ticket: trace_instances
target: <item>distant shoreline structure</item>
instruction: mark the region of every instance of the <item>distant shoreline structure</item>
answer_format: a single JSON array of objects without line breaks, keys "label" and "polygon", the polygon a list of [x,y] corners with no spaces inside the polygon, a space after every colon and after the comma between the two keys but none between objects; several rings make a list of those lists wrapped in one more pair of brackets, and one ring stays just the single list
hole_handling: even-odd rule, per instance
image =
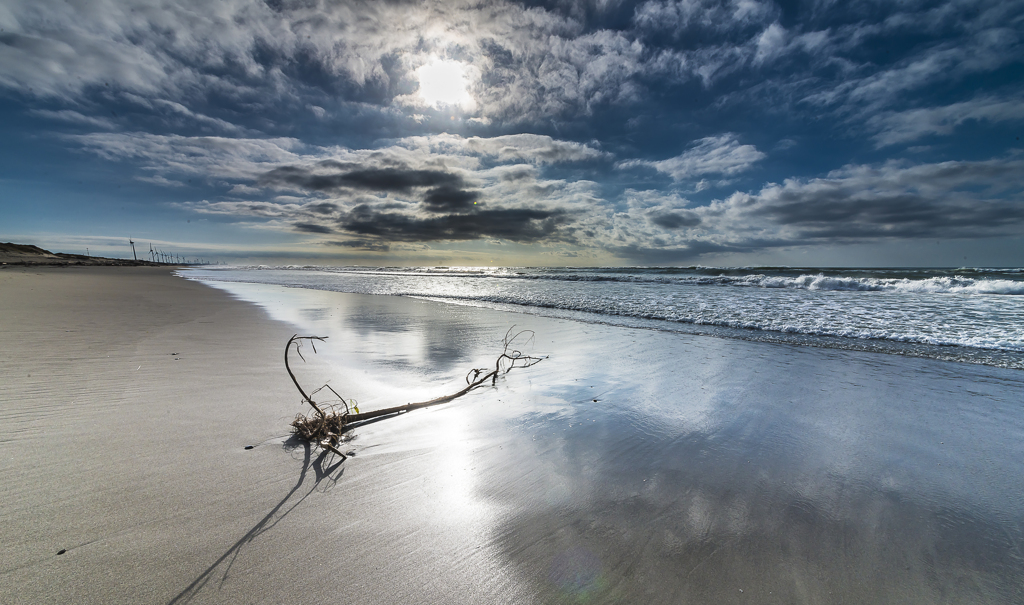
[{"label": "distant shoreline structure", "polygon": [[171,267],[187,265],[192,263],[167,263],[142,260],[122,259],[62,253],[54,253],[34,245],[9,243],[0,243],[0,267],[5,266],[162,266]]}]

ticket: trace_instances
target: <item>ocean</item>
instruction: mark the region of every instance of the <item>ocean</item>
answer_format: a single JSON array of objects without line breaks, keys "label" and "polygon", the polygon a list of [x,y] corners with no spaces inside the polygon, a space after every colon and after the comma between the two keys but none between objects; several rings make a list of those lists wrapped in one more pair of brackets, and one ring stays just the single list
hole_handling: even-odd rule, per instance
[{"label": "ocean", "polygon": [[242,266],[191,268],[178,272],[184,277],[209,283],[243,282],[352,293],[411,297],[589,322],[746,340],[875,352],[1024,369],[1024,269],[959,268],[955,269],[895,269],[648,267],[557,268]]}]

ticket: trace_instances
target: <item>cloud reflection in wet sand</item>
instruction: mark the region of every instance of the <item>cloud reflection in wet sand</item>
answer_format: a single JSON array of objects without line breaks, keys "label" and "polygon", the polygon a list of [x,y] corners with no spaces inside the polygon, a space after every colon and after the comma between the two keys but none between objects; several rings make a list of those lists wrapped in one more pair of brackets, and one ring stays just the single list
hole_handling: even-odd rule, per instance
[{"label": "cloud reflection in wet sand", "polygon": [[[1019,373],[886,356],[696,339],[648,336],[644,345],[612,347],[606,362],[560,394],[568,405],[562,413],[524,416],[519,447],[524,453],[507,472],[517,475],[508,485],[487,494],[518,511],[498,527],[496,540],[512,566],[532,577],[542,597],[558,602],[732,602],[743,596],[770,603],[1012,602],[1022,599],[1024,512],[1019,500],[1022,426],[1010,396],[1022,386]],[[672,372],[681,359],[696,366]],[[592,393],[606,391],[596,404]]]}]

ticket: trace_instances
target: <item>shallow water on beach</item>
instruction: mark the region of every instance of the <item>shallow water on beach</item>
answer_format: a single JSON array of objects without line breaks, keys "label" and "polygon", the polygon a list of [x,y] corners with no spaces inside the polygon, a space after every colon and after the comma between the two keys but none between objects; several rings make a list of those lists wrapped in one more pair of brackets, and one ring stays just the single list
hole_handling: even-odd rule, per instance
[{"label": "shallow water on beach", "polygon": [[181,272],[183,276],[208,282],[252,282],[331,291],[420,297],[462,304],[579,320],[740,339],[890,353],[1024,369],[1024,271],[1017,269],[910,269],[850,270],[810,269],[610,268],[588,269],[548,268],[471,268],[261,267],[247,268],[193,269]]},{"label": "shallow water on beach", "polygon": [[[856,351],[748,341],[511,313],[430,301],[220,281],[213,284],[295,326],[298,332],[329,336],[317,355],[366,408],[451,391],[467,369],[493,359],[497,343],[512,322],[537,332],[531,352],[550,357],[535,367],[509,374],[499,385],[450,404],[357,428],[352,463],[374,465],[393,452],[414,451],[426,475],[410,514],[447,514],[457,519],[451,565],[472,567],[478,559],[493,561],[532,590],[537,602],[758,603],[1024,603],[1024,374],[1018,370]],[[390,486],[385,473],[377,494],[394,499],[409,488],[408,482]]]}]

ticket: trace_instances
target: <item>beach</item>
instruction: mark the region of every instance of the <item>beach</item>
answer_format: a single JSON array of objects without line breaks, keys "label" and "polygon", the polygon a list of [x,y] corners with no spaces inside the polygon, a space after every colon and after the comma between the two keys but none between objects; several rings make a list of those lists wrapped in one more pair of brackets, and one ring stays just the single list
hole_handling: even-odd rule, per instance
[{"label": "beach", "polygon": [[[154,267],[8,268],[0,270],[0,481],[0,575],[11,603],[286,603],[304,601],[391,603],[1001,603],[1024,601],[1024,413],[1024,371],[888,354],[664,332],[403,297],[332,292],[240,283],[209,286]],[[290,437],[288,422],[305,409],[283,366],[284,344],[295,333],[328,337],[294,364],[301,382],[313,389],[326,382],[365,411],[445,395],[461,389],[468,369],[493,365],[507,330],[533,330],[534,340],[523,350],[546,359],[449,403],[355,427],[341,447],[348,460],[311,450]]]}]

